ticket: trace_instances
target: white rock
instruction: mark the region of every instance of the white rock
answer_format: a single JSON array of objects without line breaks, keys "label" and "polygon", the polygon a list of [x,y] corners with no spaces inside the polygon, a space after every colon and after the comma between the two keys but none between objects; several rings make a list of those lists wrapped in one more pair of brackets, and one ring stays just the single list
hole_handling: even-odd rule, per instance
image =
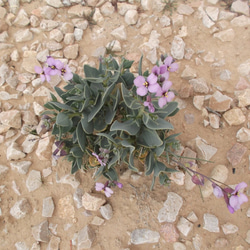
[{"label": "white rock", "polygon": [[29,250],[29,247],[27,247],[26,243],[21,241],[15,243],[16,250]]},{"label": "white rock", "polygon": [[138,17],[138,13],[137,10],[128,10],[125,15],[124,19],[127,24],[130,25],[135,25],[137,23],[139,15]]},{"label": "white rock", "polygon": [[245,241],[249,244],[250,244],[250,230],[248,230],[247,233]]},{"label": "white rock", "polygon": [[23,152],[26,153],[30,153],[34,151],[35,147],[37,144],[40,138],[41,137],[34,135],[30,134],[29,133],[25,139],[22,144]]},{"label": "white rock", "polygon": [[241,27],[245,27],[250,25],[250,18],[243,15],[236,17],[231,21],[232,26]]},{"label": "white rock", "polygon": [[247,16],[249,16],[249,6],[247,1],[246,1],[236,0],[238,1],[234,1],[231,6],[231,11],[234,12],[235,12],[246,15]]},{"label": "white rock", "polygon": [[50,160],[52,156],[52,143],[53,145],[52,137],[48,135],[48,133],[47,132],[44,136],[44,138],[39,140],[38,145],[36,150],[36,154],[39,159],[42,160]]},{"label": "white rock", "polygon": [[151,10],[153,6],[153,1],[151,0],[141,0],[141,5],[144,11],[145,10]]},{"label": "white rock", "polygon": [[75,175],[69,174],[66,175],[60,178],[60,183],[65,184],[71,185],[73,189],[76,189],[80,184],[80,182],[76,179]]},{"label": "white rock", "polygon": [[248,129],[244,127],[241,128],[241,129],[237,131],[236,137],[238,142],[245,142],[250,141],[250,129]]},{"label": "white rock", "polygon": [[173,250],[186,250],[187,249],[185,245],[183,243],[179,242],[174,242],[173,245]]},{"label": "white rock", "polygon": [[119,52],[123,49],[121,49],[121,45],[119,41],[118,40],[114,40],[110,42],[106,45],[107,50],[108,49],[109,49],[114,52]]},{"label": "white rock", "polygon": [[206,12],[208,16],[212,19],[212,21],[216,22],[218,18],[219,10],[219,8],[210,6],[209,6],[207,7],[206,8]]},{"label": "white rock", "polygon": [[22,198],[22,199],[16,202],[12,208],[11,206],[10,213],[14,218],[19,219],[24,218],[30,211],[31,213],[31,206],[29,202],[26,198]]},{"label": "white rock", "polygon": [[172,41],[171,52],[171,56],[172,54],[173,58],[178,59],[183,59],[184,55],[185,48],[185,44],[183,40],[183,39],[178,36],[175,36],[173,42]]},{"label": "white rock", "polygon": [[29,41],[33,39],[33,33],[28,29],[24,29],[26,30],[19,30],[14,34],[15,42],[20,43]]},{"label": "white rock", "polygon": [[100,8],[102,15],[111,17],[114,12],[114,10],[115,10],[113,6],[110,2],[106,2],[103,6],[102,4],[101,10]]},{"label": "white rock", "polygon": [[13,169],[17,169],[18,173],[23,174],[27,174],[30,166],[31,166],[32,162],[30,161],[21,161],[17,162],[10,162],[11,168]]},{"label": "white rock", "polygon": [[213,37],[217,38],[223,42],[229,42],[234,40],[235,34],[234,30],[230,28],[231,29],[229,29],[222,31],[219,32],[214,34]]},{"label": "white rock", "polygon": [[128,39],[127,38],[126,29],[124,25],[122,25],[112,31],[111,34],[113,36],[117,39],[124,40]]},{"label": "white rock", "polygon": [[7,159],[10,160],[18,160],[23,158],[27,155],[24,153],[23,153],[16,142],[12,142],[8,148],[7,149]]},{"label": "white rock", "polygon": [[162,15],[159,21],[160,21],[160,23],[162,27],[166,27],[170,25],[171,24],[171,20],[168,16],[164,15]]},{"label": "white rock", "polygon": [[223,231],[225,235],[232,234],[238,232],[238,228],[237,226],[232,224],[228,222],[228,223],[225,224],[221,226]]},{"label": "white rock", "polygon": [[61,1],[62,0],[46,0],[46,3],[51,6],[57,8],[63,7],[63,5]]},{"label": "white rock", "polygon": [[35,170],[31,170],[26,180],[26,186],[29,192],[30,192],[34,191],[42,186],[41,174],[40,171]]},{"label": "white rock", "polygon": [[248,60],[241,64],[237,67],[237,70],[240,75],[244,77],[245,76],[249,75],[250,73],[250,59],[248,59]]},{"label": "white rock", "polygon": [[42,216],[45,217],[52,217],[54,210],[54,203],[52,197],[47,197],[43,199],[43,203]]},{"label": "white rock", "polygon": [[187,217],[187,219],[193,223],[197,222],[198,220],[198,218],[194,212],[193,211],[189,213]]},{"label": "white rock", "polygon": [[2,111],[0,114],[0,123],[6,126],[8,126],[14,128],[21,128],[21,112],[18,110],[12,110],[8,111]]},{"label": "white rock", "polygon": [[135,229],[131,234],[131,243],[136,245],[148,243],[156,243],[158,242],[160,238],[160,234],[158,232],[150,230],[151,229]]},{"label": "white rock", "polygon": [[220,232],[219,226],[219,222],[217,217],[211,214],[207,213],[205,213],[203,217],[204,221],[204,223],[203,228],[208,231],[211,232],[217,233]]},{"label": "white rock", "polygon": [[20,189],[17,185],[15,181],[13,179],[12,184],[12,188],[15,193],[19,196],[21,195],[20,190]]},{"label": "white rock", "polygon": [[178,4],[177,12],[182,15],[189,15],[193,14],[194,10],[191,6],[184,4],[180,4],[179,6]]},{"label": "white rock", "polygon": [[113,216],[113,212],[112,208],[110,204],[107,204],[100,207],[100,212],[104,219],[105,218],[106,220],[110,220]]},{"label": "white rock", "polygon": [[93,229],[92,230],[90,226],[86,226],[80,230],[78,234],[78,249],[90,249],[92,245],[95,238],[95,233]]},{"label": "white rock", "polygon": [[181,217],[177,225],[178,230],[185,236],[189,236],[188,235],[193,228],[193,223],[189,222],[186,218],[182,217]]}]

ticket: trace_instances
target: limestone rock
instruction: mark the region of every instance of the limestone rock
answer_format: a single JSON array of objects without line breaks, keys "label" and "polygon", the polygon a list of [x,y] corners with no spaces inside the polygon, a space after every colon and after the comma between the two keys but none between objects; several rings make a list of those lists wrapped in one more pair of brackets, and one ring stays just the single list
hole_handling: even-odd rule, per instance
[{"label": "limestone rock", "polygon": [[114,40],[110,42],[106,45],[107,50],[108,49],[109,49],[114,52],[119,52],[123,49],[121,49],[121,45],[119,41],[118,40]]},{"label": "limestone rock", "polygon": [[124,25],[121,25],[121,26],[115,29],[111,32],[111,35],[115,37],[115,38],[119,40],[119,39],[122,40],[126,40],[127,38],[126,29]]},{"label": "limestone rock", "polygon": [[219,8],[211,6],[207,6],[205,12],[206,10],[206,13],[212,21],[216,22],[218,18],[219,10]]},{"label": "limestone rock", "polygon": [[113,6],[110,2],[106,2],[106,3],[102,5],[101,9],[100,9],[103,16],[107,16],[111,17],[115,10]]},{"label": "limestone rock", "polygon": [[236,126],[241,124],[245,122],[246,118],[241,110],[242,109],[236,108],[232,108],[234,109],[231,109],[227,111],[223,114],[223,116],[226,121],[230,126],[234,125]]},{"label": "limestone rock", "polygon": [[236,17],[232,20],[231,20],[230,24],[231,22],[232,26],[241,27],[246,27],[250,25],[250,18],[243,15]]},{"label": "limestone rock", "polygon": [[73,198],[75,202],[76,206],[78,209],[82,207],[82,203],[83,189],[81,188],[77,188],[73,196]]},{"label": "limestone rock", "polygon": [[22,198],[22,199],[16,202],[12,208],[11,206],[10,213],[15,219],[19,219],[24,218],[27,214],[31,212],[31,206],[29,202],[26,198]]},{"label": "limestone rock", "polygon": [[209,88],[205,80],[205,79],[202,78],[199,78],[195,79],[189,80],[189,82],[193,87],[194,91],[200,93],[208,94],[209,90]]},{"label": "limestone rock", "polygon": [[17,129],[21,128],[21,112],[18,110],[12,110],[8,111],[2,111],[0,114],[0,123],[6,126],[12,127],[13,128],[17,128]]},{"label": "limestone rock", "polygon": [[130,25],[135,25],[137,23],[139,15],[138,17],[138,13],[137,10],[128,10],[125,15],[124,19],[127,24]]},{"label": "limestone rock", "polygon": [[7,159],[10,160],[18,160],[23,158],[26,157],[26,154],[22,152],[17,143],[16,142],[12,142],[8,148],[7,149]]},{"label": "limestone rock", "polygon": [[10,165],[12,169],[17,169],[18,173],[23,174],[27,174],[30,166],[31,166],[32,162],[30,161],[21,161],[17,162],[10,162]]},{"label": "limestone rock", "polygon": [[45,242],[49,242],[49,224],[47,220],[44,221],[32,227],[32,234],[34,238],[36,241]]},{"label": "limestone rock", "polygon": [[185,50],[185,44],[183,40],[183,39],[178,36],[175,36],[173,42],[172,41],[171,52],[171,56],[172,54],[173,58],[178,59],[183,59]]},{"label": "limestone rock", "polygon": [[202,110],[204,103],[205,97],[203,96],[194,96],[193,100],[193,104],[195,107],[196,108],[199,110]]},{"label": "limestone rock", "polygon": [[113,213],[112,208],[110,204],[106,204],[100,207],[100,212],[104,219],[105,218],[106,220],[110,220],[113,216]]},{"label": "limestone rock", "polygon": [[4,165],[0,165],[0,177],[2,177],[6,175],[6,174],[9,170],[9,168],[8,167]]},{"label": "limestone rock", "polygon": [[193,228],[193,223],[192,223],[185,218],[183,217],[181,217],[177,225],[178,230],[185,236],[189,236],[188,235]]},{"label": "limestone rock", "polygon": [[86,249],[90,249],[92,245],[95,238],[95,232],[91,228],[90,226],[86,226],[80,230],[78,234],[78,250]]},{"label": "limestone rock", "polygon": [[232,98],[231,98],[227,96],[222,94],[221,92],[217,91],[210,97],[209,102],[209,108],[210,108],[215,111],[222,112],[224,112],[230,109],[230,105],[231,105],[233,101]]},{"label": "limestone rock", "polygon": [[47,250],[56,250],[60,249],[60,241],[61,241],[60,237],[55,237],[57,236],[52,235],[50,239],[49,243],[47,247]]},{"label": "limestone rock", "polygon": [[76,189],[80,184],[80,182],[76,179],[75,175],[69,174],[66,175],[60,178],[60,183],[65,184],[71,185],[72,187],[72,188]]},{"label": "limestone rock", "polygon": [[173,250],[186,250],[187,249],[185,245],[183,243],[179,242],[174,242],[173,245]]},{"label": "limestone rock", "polygon": [[179,6],[178,4],[177,11],[178,13],[182,15],[189,15],[193,14],[194,10],[191,6],[184,4],[180,4]]},{"label": "limestone rock", "polygon": [[29,41],[33,39],[33,33],[28,29],[24,29],[26,30],[19,30],[14,34],[15,42],[20,43]]},{"label": "limestone rock", "polygon": [[21,241],[15,243],[16,250],[29,250],[29,247],[27,247],[26,243]]},{"label": "limestone rock", "polygon": [[250,59],[247,60],[241,64],[237,67],[237,70],[240,75],[244,77],[244,76],[248,76],[250,73]]},{"label": "limestone rock", "polygon": [[179,236],[179,234],[174,224],[172,223],[165,223],[161,226],[160,233],[161,233],[163,237],[166,242],[176,242],[178,240]]},{"label": "limestone rock", "polygon": [[220,231],[219,226],[219,222],[217,217],[211,214],[207,213],[205,213],[203,217],[204,221],[204,223],[203,228],[208,231],[211,232],[218,233]]},{"label": "limestone rock", "polygon": [[29,134],[25,137],[25,139],[22,144],[23,152],[28,154],[29,153],[33,152],[38,142],[40,137],[35,135]]},{"label": "limestone rock", "polygon": [[79,45],[77,44],[73,44],[75,45],[70,45],[64,48],[66,49],[63,50],[64,56],[68,59],[76,59],[78,55]]},{"label": "limestone rock", "polygon": [[181,75],[182,78],[186,80],[190,80],[194,78],[196,78],[197,74],[196,76],[196,70],[187,65],[185,65],[185,68]]},{"label": "limestone rock", "polygon": [[221,31],[217,33],[216,32],[213,36],[216,38],[217,38],[223,42],[229,42],[234,40],[235,34],[234,30],[232,29],[226,29],[228,30]]},{"label": "limestone rock", "polygon": [[237,131],[236,137],[238,142],[245,142],[250,141],[250,129],[248,129],[244,127],[241,128],[241,129]]},{"label": "limestone rock", "polygon": [[50,31],[54,29],[59,26],[59,22],[51,20],[47,20],[43,19],[40,24],[40,28],[44,31]]},{"label": "limestone rock", "polygon": [[63,35],[62,31],[61,31],[58,29],[54,29],[50,31],[50,39],[55,40],[57,42],[61,42],[63,39]]},{"label": "limestone rock", "polygon": [[87,210],[93,211],[97,211],[106,201],[104,197],[101,195],[97,194],[93,194],[85,193],[82,198],[82,203],[83,207]]},{"label": "limestone rock", "polygon": [[26,187],[27,187],[29,192],[30,192],[34,191],[42,186],[41,175],[40,171],[35,170],[31,170],[26,180]]},{"label": "limestone rock", "polygon": [[63,219],[70,218],[74,218],[75,216],[75,211],[73,201],[72,195],[68,195],[64,197],[60,199],[59,199],[57,208],[58,212],[58,216]]},{"label": "limestone rock", "polygon": [[29,25],[30,21],[29,17],[28,16],[28,15],[24,9],[21,9],[18,13],[16,18],[13,23],[13,24],[20,27],[24,27]]},{"label": "limestone rock", "polygon": [[220,117],[218,115],[214,114],[210,113],[212,114],[209,114],[209,123],[212,128],[217,129],[220,127]]},{"label": "limestone rock", "polygon": [[158,242],[160,238],[160,234],[158,232],[150,230],[151,229],[135,229],[131,234],[131,243],[136,245],[150,243],[156,243]]},{"label": "limestone rock", "polygon": [[44,138],[39,140],[38,145],[36,150],[36,154],[39,159],[42,160],[50,160],[52,156],[52,146],[53,142],[52,141],[52,137],[50,136],[46,133],[44,136]]},{"label": "limestone rock", "polygon": [[241,161],[244,155],[247,151],[247,147],[246,147],[239,143],[236,143],[227,153],[227,157],[228,161],[232,164],[233,167],[238,165]]},{"label": "limestone rock", "polygon": [[52,197],[47,197],[43,199],[43,205],[42,216],[45,217],[52,217],[54,210],[54,203]]},{"label": "limestone rock", "polygon": [[98,225],[98,226],[102,225],[105,221],[105,220],[97,216],[95,216],[91,222],[92,225]]},{"label": "limestone rock", "polygon": [[228,223],[225,224],[221,226],[223,231],[225,235],[232,234],[238,232],[238,228],[237,226],[232,224],[228,222]]},{"label": "limestone rock", "polygon": [[168,192],[167,199],[164,203],[164,207],[159,211],[158,216],[158,220],[160,223],[165,222],[173,222],[175,221],[181,207],[182,207],[183,201],[182,197],[181,197],[177,194],[173,192]]},{"label": "limestone rock", "polygon": [[243,1],[239,0],[235,1],[234,1],[231,6],[231,11],[234,12],[246,15],[247,16],[249,16],[249,7],[248,2]]},{"label": "limestone rock", "polygon": [[46,19],[50,20],[54,19],[54,18],[57,14],[57,10],[54,8],[50,6],[44,6],[42,7],[41,8],[41,16]]}]

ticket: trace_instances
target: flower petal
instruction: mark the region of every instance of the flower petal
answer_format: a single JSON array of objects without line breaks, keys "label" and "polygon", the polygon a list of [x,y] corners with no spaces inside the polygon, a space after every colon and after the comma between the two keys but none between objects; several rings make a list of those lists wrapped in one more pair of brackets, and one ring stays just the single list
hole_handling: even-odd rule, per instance
[{"label": "flower petal", "polygon": [[170,81],[165,81],[162,87],[163,92],[165,92],[169,90],[172,85],[172,82]]},{"label": "flower petal", "polygon": [[233,197],[232,195],[229,199],[229,205],[235,210],[241,209],[240,208],[239,197],[233,195]]},{"label": "flower petal", "polygon": [[171,72],[174,72],[178,70],[179,66],[177,63],[172,63],[169,68],[170,73]]},{"label": "flower petal", "polygon": [[37,66],[34,67],[36,73],[40,74],[43,73],[43,69],[41,67]]},{"label": "flower petal", "polygon": [[142,76],[138,76],[134,79],[134,83],[136,87],[140,87],[143,86],[144,82],[145,82],[145,78]]},{"label": "flower petal", "polygon": [[164,60],[164,64],[168,66],[170,66],[172,64],[173,60],[174,59],[170,56],[169,56]]},{"label": "flower petal", "polygon": [[158,104],[161,108],[165,105],[166,105],[167,101],[166,97],[161,97],[160,99],[159,97]]},{"label": "flower petal", "polygon": [[237,192],[241,189],[243,189],[247,187],[247,184],[244,182],[242,182],[238,184],[235,188],[235,192]]},{"label": "flower petal", "polygon": [[220,198],[224,196],[222,189],[218,186],[217,185],[213,187],[213,194],[216,196],[214,197]]},{"label": "flower petal", "polygon": [[142,86],[136,89],[138,90],[136,91],[139,96],[144,96],[148,93],[148,89],[144,86]]},{"label": "flower petal", "polygon": [[175,95],[173,92],[169,91],[167,96],[166,99],[167,97],[167,102],[170,102],[174,99]]},{"label": "flower petal", "polygon": [[228,207],[229,212],[233,214],[235,211],[230,205],[227,205],[227,209]]},{"label": "flower petal", "polygon": [[240,205],[244,203],[244,202],[248,202],[248,199],[246,195],[242,193],[240,194],[239,195],[239,199],[238,197]]},{"label": "flower petal", "polygon": [[157,76],[155,74],[151,73],[147,78],[147,82],[150,84],[148,85],[155,84],[157,83]]},{"label": "flower petal", "polygon": [[160,85],[158,84],[153,84],[148,86],[148,91],[151,93],[156,93],[160,87]]}]

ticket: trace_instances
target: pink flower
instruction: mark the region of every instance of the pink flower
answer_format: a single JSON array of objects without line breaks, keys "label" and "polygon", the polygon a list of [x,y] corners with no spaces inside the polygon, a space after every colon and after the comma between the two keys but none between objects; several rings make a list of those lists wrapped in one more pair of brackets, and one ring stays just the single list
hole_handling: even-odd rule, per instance
[{"label": "pink flower", "polygon": [[61,73],[59,69],[58,70],[59,65],[60,67],[62,63],[60,60],[56,60],[53,58],[49,56],[47,57],[47,61],[46,61],[48,65],[50,70],[49,73],[51,75],[61,75]]},{"label": "pink flower", "polygon": [[50,77],[49,73],[50,69],[48,67],[44,67],[42,68],[38,66],[35,66],[35,72],[38,74],[40,74],[41,81],[44,82],[46,80],[48,82],[50,81]]},{"label": "pink flower", "polygon": [[145,81],[145,78],[142,76],[138,76],[134,79],[134,83],[137,88],[137,94],[140,96],[145,96],[148,92],[149,91],[151,93],[156,93],[159,87],[160,87],[158,83],[157,82],[157,76],[155,74],[151,73],[147,78]]},{"label": "pink flower", "polygon": [[102,191],[104,188],[104,184],[102,183],[96,183],[95,186],[96,191]]},{"label": "pink flower", "polygon": [[164,65],[166,66],[166,70],[169,72],[175,72],[179,67],[177,63],[174,63],[174,61],[172,57],[170,56],[168,56],[164,61]]},{"label": "pink flower", "polygon": [[123,184],[119,182],[115,181],[114,180],[114,185],[115,183],[118,188],[122,188],[123,186]]},{"label": "pink flower", "polygon": [[158,101],[158,103],[161,108],[169,102],[172,101],[175,96],[175,94],[173,92],[169,91],[170,87],[172,86],[172,82],[170,81],[165,81],[161,89],[160,87],[156,93],[156,96],[160,97]]},{"label": "pink flower", "polygon": [[68,65],[64,65],[61,61],[57,60],[59,61],[57,64],[57,69],[59,70],[61,77],[62,75],[64,79],[67,80],[71,80],[73,77],[73,75]]},{"label": "pink flower", "polygon": [[92,155],[96,157],[98,161],[101,165],[102,166],[106,166],[106,164],[103,160],[102,157],[93,152]]},{"label": "pink flower", "polygon": [[155,109],[153,103],[151,101],[151,97],[149,94],[147,97],[147,101],[144,102],[144,106],[147,107],[148,107],[150,113],[154,113],[155,111]]},{"label": "pink flower", "polygon": [[105,187],[104,192],[106,196],[107,197],[109,197],[113,194],[113,190],[111,188],[107,187]]},{"label": "pink flower", "polygon": [[204,177],[201,175],[197,174],[193,174],[192,178],[191,178],[193,183],[197,185],[202,185],[203,187],[204,183]]},{"label": "pink flower", "polygon": [[103,193],[107,196],[105,197],[109,197],[113,194],[113,190],[109,187],[108,186],[109,182],[108,180],[105,184],[101,183],[96,183],[95,187],[96,191],[100,191],[105,192]]}]

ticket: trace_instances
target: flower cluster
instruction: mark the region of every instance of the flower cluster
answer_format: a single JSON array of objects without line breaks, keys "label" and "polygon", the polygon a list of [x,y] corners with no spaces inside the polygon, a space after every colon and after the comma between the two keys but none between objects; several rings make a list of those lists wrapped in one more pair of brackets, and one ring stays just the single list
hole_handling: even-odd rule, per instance
[{"label": "flower cluster", "polygon": [[94,151],[92,154],[96,159],[95,158],[95,162],[100,164],[102,166],[106,166],[106,164],[109,158],[109,153],[111,152],[107,149],[101,148],[99,148],[99,152],[101,153],[97,154]]},{"label": "flower cluster", "polygon": [[111,190],[111,186],[117,186],[118,188],[122,188],[123,186],[123,184],[119,182],[115,181],[108,181],[104,184],[103,183],[99,183],[97,182],[95,186],[96,191],[100,191],[105,193],[104,194],[107,196],[105,197],[109,197],[114,193],[112,189]]},{"label": "flower cluster", "polygon": [[171,85],[172,87],[172,82],[168,80],[170,72],[175,72],[178,68],[178,64],[174,62],[173,57],[169,56],[162,62],[164,63],[160,66],[155,65],[152,69],[151,73],[146,79],[140,75],[134,79],[134,83],[137,88],[136,93],[140,96],[146,96],[146,101],[144,102],[144,106],[149,108],[149,112],[154,113],[155,108],[152,102],[152,97],[159,97],[158,104],[160,108],[164,107],[167,103],[172,101],[175,96],[174,92],[170,91]]},{"label": "flower cluster", "polygon": [[72,79],[73,77],[73,75],[68,65],[66,65],[62,62],[53,58],[50,56],[48,56],[46,62],[48,66],[48,67],[45,66],[42,68],[38,66],[35,66],[35,72],[39,74],[43,83],[46,79],[47,82],[50,82],[51,78],[51,76],[57,75],[61,76],[67,81]]},{"label": "flower cluster", "polygon": [[248,201],[248,199],[246,195],[241,192],[243,189],[247,187],[247,184],[244,182],[239,183],[234,189],[228,186],[223,183],[220,183],[226,186],[227,187],[223,188],[216,183],[217,181],[196,171],[195,171],[191,168],[192,164],[193,163],[182,164],[178,162],[179,166],[186,170],[188,173],[192,175],[191,179],[194,184],[203,186],[204,184],[204,180],[206,179],[212,183],[213,190],[213,194],[218,198],[224,197],[227,207],[230,213],[233,213],[241,208],[239,207],[244,203]]}]

